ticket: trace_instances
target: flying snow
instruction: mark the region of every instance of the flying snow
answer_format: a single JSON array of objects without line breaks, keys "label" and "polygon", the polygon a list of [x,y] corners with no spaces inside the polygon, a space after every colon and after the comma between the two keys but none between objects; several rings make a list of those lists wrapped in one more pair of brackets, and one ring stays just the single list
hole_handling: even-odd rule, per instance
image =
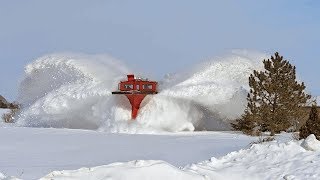
[{"label": "flying snow", "polygon": [[20,86],[18,100],[22,105],[22,110],[17,119],[17,126],[42,127],[69,128],[92,129],[109,132],[142,133],[149,133],[167,131],[172,132],[202,130],[229,130],[229,121],[239,116],[244,110],[246,103],[245,99],[248,91],[248,76],[255,69],[261,69],[261,61],[267,55],[245,51],[233,51],[230,55],[210,60],[197,66],[192,71],[179,74],[167,75],[165,79],[159,81],[159,94],[147,97],[143,102],[136,121],[130,121],[131,115],[131,109],[128,100],[123,96],[112,96],[111,92],[116,89],[119,81],[125,79],[127,73],[133,73],[124,63],[107,55],[63,54],[53,54],[44,56],[37,59],[25,67],[25,76]]}]

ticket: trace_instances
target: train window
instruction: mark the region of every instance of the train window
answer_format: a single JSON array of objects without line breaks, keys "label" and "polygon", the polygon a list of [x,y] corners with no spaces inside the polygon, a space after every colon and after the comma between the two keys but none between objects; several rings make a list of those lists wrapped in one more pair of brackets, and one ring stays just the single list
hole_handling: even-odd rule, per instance
[{"label": "train window", "polygon": [[124,85],[125,89],[133,89],[133,85],[131,84],[126,84]]},{"label": "train window", "polygon": [[152,84],[144,84],[143,87],[143,89],[147,90],[151,90],[152,88]]},{"label": "train window", "polygon": [[138,85],[136,85],[136,90],[140,90],[140,86]]}]

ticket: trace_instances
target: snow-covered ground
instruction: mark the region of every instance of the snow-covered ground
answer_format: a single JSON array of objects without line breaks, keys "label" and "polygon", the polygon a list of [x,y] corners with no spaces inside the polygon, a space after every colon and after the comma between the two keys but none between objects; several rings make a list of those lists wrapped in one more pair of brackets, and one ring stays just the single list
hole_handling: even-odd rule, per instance
[{"label": "snow-covered ground", "polygon": [[77,169],[83,167],[90,167],[104,165],[116,162],[122,162],[138,160],[163,160],[177,167],[184,166],[191,163],[203,161],[212,157],[220,157],[226,155],[227,153],[248,147],[249,144],[254,138],[234,133],[215,132],[189,133],[181,133],[157,135],[119,134],[111,134],[87,130],[56,129],[36,128],[1,128],[0,131],[0,172],[8,175],[12,175],[24,179],[33,179],[42,177],[52,171],[56,170]]},{"label": "snow-covered ground", "polygon": [[249,145],[255,138],[232,132],[222,132],[180,133],[156,135],[112,134],[87,130],[54,129],[34,128],[1,128],[0,135],[0,170],[4,175],[0,175],[0,179],[8,175],[23,179],[38,179],[42,177],[43,180],[60,179],[113,179],[117,180],[132,179],[146,180],[151,179],[183,180],[202,179],[215,179],[222,180],[247,179],[320,179],[320,142],[311,136],[305,141],[296,141],[292,139],[290,134],[282,134],[277,136],[277,140],[261,144]]}]

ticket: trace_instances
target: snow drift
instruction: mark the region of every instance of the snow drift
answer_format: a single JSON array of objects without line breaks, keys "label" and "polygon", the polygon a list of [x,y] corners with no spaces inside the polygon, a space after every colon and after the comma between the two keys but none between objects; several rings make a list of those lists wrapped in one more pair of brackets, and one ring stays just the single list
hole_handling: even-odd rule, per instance
[{"label": "snow drift", "polygon": [[316,138],[314,134],[309,135],[302,143],[301,146],[307,150],[312,151],[320,151],[320,143]]},{"label": "snow drift", "polygon": [[224,130],[229,128],[228,120],[237,117],[242,113],[245,106],[245,97],[248,89],[246,80],[253,69],[260,68],[260,61],[267,56],[262,54],[243,51],[235,51],[230,55],[214,59],[199,65],[190,72],[166,76],[160,83],[161,92],[157,95],[145,99],[142,103],[142,107],[136,122],[130,122],[130,106],[125,97],[111,95],[112,91],[117,87],[117,83],[128,73],[133,73],[123,63],[109,56],[103,55],[68,54],[54,54],[41,57],[37,59],[32,63],[26,66],[25,71],[26,75],[20,86],[18,101],[22,103],[23,110],[19,115],[17,122],[19,126],[68,128],[95,129],[111,132],[126,132],[130,133],[168,131],[192,131],[196,129],[219,130]]},{"label": "snow drift", "polygon": [[226,180],[235,179],[259,180],[266,179],[282,179],[286,180],[301,179],[319,179],[320,175],[319,171],[320,167],[319,162],[320,152],[312,150],[305,149],[302,144],[308,142],[310,146],[318,145],[320,142],[315,139],[314,135],[310,135],[305,141],[292,141],[281,143],[276,141],[253,145],[248,149],[232,152],[223,157],[217,158],[214,157],[209,160],[195,164],[191,164],[179,169],[163,161],[135,161],[124,163],[117,163],[91,168],[82,168],[78,170],[68,171],[55,171],[42,178],[42,180],[51,179],[113,179],[117,180],[128,179],[137,179],[141,180],[148,179],[187,179],[185,180],[204,179]]},{"label": "snow drift", "polygon": [[154,180],[164,180],[162,179],[171,180],[186,180],[190,179],[195,180],[203,180],[202,176],[188,172],[184,172],[184,171],[173,166],[165,162],[161,161],[153,161],[151,160],[147,161],[139,160],[126,163],[114,163],[109,165],[91,168],[83,168],[78,170],[70,171],[60,171],[53,172],[42,178],[39,180],[51,180],[53,179],[58,180],[69,179],[67,180],[75,179],[73,180],[84,179],[107,179],[126,180],[131,179],[142,180],[146,179],[147,180],[153,179]]}]

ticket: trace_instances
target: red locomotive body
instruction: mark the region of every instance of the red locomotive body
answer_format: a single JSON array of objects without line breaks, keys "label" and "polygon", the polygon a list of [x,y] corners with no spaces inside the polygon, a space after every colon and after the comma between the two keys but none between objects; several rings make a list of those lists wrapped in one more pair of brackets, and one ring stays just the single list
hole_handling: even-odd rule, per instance
[{"label": "red locomotive body", "polygon": [[134,75],[130,74],[132,75],[127,75],[128,79],[127,81],[121,81],[118,86],[118,91],[115,91],[111,93],[114,94],[125,94],[128,99],[129,100],[132,107],[132,119],[136,119],[140,105],[142,101],[148,94],[152,95],[153,94],[157,94],[157,85],[158,83],[154,81],[149,81],[146,79],[135,79]]},{"label": "red locomotive body", "polygon": [[157,94],[157,82],[153,81],[149,81],[146,79],[136,79],[135,80],[134,75],[127,75],[128,79],[127,81],[121,81],[118,86],[118,91],[112,92],[114,94]]}]

